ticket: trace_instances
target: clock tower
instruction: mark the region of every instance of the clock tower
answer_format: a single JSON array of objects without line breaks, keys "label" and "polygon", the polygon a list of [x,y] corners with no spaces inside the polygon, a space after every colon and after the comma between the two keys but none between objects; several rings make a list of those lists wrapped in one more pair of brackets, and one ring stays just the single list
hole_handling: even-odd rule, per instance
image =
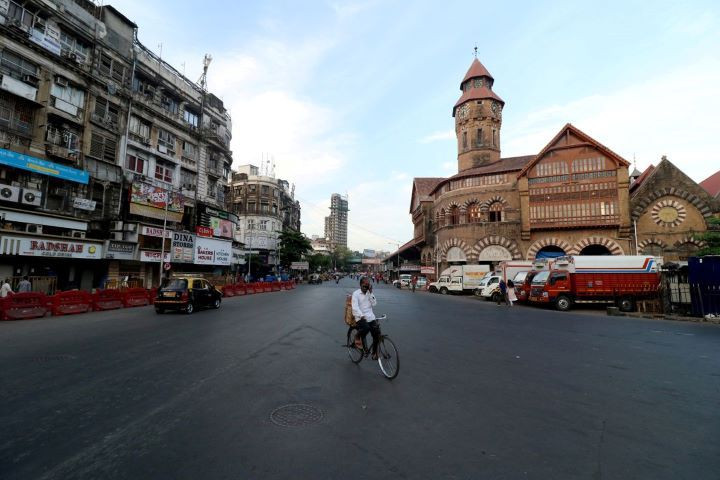
[{"label": "clock tower", "polygon": [[453,116],[455,120],[455,128],[458,144],[458,172],[472,168],[486,165],[500,160],[500,133],[504,101],[492,91],[494,79],[485,67],[475,58],[460,85],[462,95],[453,108]]}]

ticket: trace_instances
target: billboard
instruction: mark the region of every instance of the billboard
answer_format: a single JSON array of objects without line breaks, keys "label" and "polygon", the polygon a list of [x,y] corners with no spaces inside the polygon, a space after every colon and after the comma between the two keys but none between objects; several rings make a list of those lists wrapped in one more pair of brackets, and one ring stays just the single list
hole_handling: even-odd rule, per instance
[{"label": "billboard", "polygon": [[195,242],[194,253],[195,259],[194,263],[200,265],[231,265],[232,255],[232,244],[231,242],[202,237],[196,237]]},{"label": "billboard", "polygon": [[184,211],[184,198],[180,193],[171,191],[145,183],[139,182],[134,182],[131,187],[130,192],[130,213],[157,219],[164,219],[166,212],[165,213],[166,198],[169,197],[167,208],[167,219],[176,222],[181,222]]}]

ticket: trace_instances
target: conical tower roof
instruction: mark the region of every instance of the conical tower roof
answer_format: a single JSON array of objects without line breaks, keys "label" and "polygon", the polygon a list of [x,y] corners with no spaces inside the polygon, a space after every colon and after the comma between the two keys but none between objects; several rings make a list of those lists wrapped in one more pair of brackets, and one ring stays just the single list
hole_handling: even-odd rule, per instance
[{"label": "conical tower roof", "polygon": [[462,81],[460,87],[462,91],[462,85],[468,80],[473,78],[482,77],[488,77],[494,81],[494,79],[487,69],[485,68],[477,58],[475,58],[472,63],[470,67]]}]

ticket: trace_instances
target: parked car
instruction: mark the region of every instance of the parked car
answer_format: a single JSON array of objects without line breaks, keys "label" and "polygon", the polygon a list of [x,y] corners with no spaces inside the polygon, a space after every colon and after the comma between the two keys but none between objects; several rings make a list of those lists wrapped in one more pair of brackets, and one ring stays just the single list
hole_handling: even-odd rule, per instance
[{"label": "parked car", "polygon": [[206,280],[202,278],[190,276],[183,276],[170,279],[165,285],[158,290],[155,306],[156,313],[161,314],[168,310],[179,310],[191,315],[197,308],[219,308],[221,304],[222,293]]},{"label": "parked car", "polygon": [[320,274],[314,273],[309,276],[308,284],[321,284],[322,282],[322,278]]}]

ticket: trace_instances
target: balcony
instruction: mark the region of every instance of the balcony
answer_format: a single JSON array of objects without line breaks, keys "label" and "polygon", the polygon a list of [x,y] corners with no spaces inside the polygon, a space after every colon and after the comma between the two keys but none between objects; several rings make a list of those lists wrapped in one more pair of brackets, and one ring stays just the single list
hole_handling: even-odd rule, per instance
[{"label": "balcony", "polygon": [[207,165],[207,166],[206,170],[208,175],[213,176],[217,178],[222,178],[224,175],[222,166],[217,162],[215,162],[211,160]]}]

